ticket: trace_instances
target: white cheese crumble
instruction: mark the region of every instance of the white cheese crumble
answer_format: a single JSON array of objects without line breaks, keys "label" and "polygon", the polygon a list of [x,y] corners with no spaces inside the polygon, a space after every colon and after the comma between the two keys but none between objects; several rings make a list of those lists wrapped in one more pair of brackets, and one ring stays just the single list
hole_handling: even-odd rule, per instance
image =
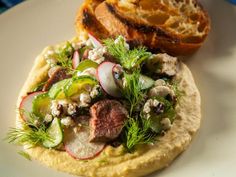
[{"label": "white cheese crumble", "polygon": [[153,107],[157,107],[159,103],[159,101],[155,99],[148,99],[144,105],[143,110],[143,112],[147,114],[147,117],[150,117],[149,113],[151,112],[151,108]]},{"label": "white cheese crumble", "polygon": [[150,113],[151,109],[149,104],[147,103],[145,103],[143,110],[144,113]]},{"label": "white cheese crumble", "polygon": [[75,125],[74,124],[74,122],[72,118],[68,116],[69,117],[62,118],[61,120],[61,124],[62,124],[67,127]]},{"label": "white cheese crumble", "polygon": [[98,89],[101,87],[99,85],[95,85],[90,93],[91,98],[95,98],[99,93]]},{"label": "white cheese crumble", "polygon": [[46,114],[45,119],[44,117],[44,121],[48,123],[52,121],[53,117],[51,114]]},{"label": "white cheese crumble", "polygon": [[104,55],[103,57],[104,53],[105,53],[107,52],[106,47],[97,47],[99,48],[94,48],[94,49],[89,51],[88,54],[88,59],[89,59],[99,64],[103,62],[105,59]]},{"label": "white cheese crumble", "polygon": [[166,83],[163,79],[159,79],[155,81],[154,84],[156,86],[161,86],[166,85]]},{"label": "white cheese crumble", "polygon": [[60,107],[58,106],[58,102],[55,100],[54,99],[51,103],[51,108],[50,106],[52,115],[56,117],[60,115],[61,113]]},{"label": "white cheese crumble", "polygon": [[156,86],[153,88],[149,90],[148,95],[149,97],[160,96],[164,97],[168,95],[170,95],[173,99],[175,96],[175,94],[173,90],[167,86],[162,86],[163,85],[159,86]]},{"label": "white cheese crumble", "polygon": [[90,102],[91,102],[91,98],[89,94],[87,93],[81,93],[80,96],[80,106],[85,107],[87,107]]},{"label": "white cheese crumble", "polygon": [[72,115],[77,112],[76,111],[77,104],[73,103],[69,103],[68,106],[67,113],[70,115]]},{"label": "white cheese crumble", "polygon": [[166,130],[170,129],[172,125],[170,119],[168,118],[163,118],[161,121],[162,126],[163,124],[163,129]]}]

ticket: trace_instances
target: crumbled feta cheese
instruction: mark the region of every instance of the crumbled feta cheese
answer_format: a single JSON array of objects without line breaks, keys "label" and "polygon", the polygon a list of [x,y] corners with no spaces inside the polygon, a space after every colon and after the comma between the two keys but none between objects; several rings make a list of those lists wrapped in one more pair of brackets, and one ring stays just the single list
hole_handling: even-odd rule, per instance
[{"label": "crumbled feta cheese", "polygon": [[156,100],[153,100],[152,104],[154,107],[158,106],[159,102],[159,101],[155,99]]},{"label": "crumbled feta cheese", "polygon": [[145,103],[143,110],[144,113],[149,113],[151,110],[150,105]]},{"label": "crumbled feta cheese", "polygon": [[163,124],[163,129],[166,130],[170,129],[171,127],[171,122],[169,118],[163,118],[161,121],[162,126]]},{"label": "crumbled feta cheese", "polygon": [[62,124],[67,127],[75,125],[74,124],[74,122],[72,118],[68,116],[69,117],[62,118],[61,120],[61,124]]},{"label": "crumbled feta cheese", "polygon": [[156,86],[162,86],[166,85],[166,83],[163,79],[159,79],[155,81],[154,84]]},{"label": "crumbled feta cheese", "polygon": [[149,90],[148,95],[150,97],[159,96],[166,97],[164,96],[170,95],[173,99],[175,95],[174,91],[167,86],[157,86]]},{"label": "crumbled feta cheese", "polygon": [[46,114],[45,119],[44,117],[44,121],[48,123],[52,121],[53,118],[51,114]]},{"label": "crumbled feta cheese", "polygon": [[51,103],[51,111],[52,115],[56,117],[60,115],[61,114],[61,110],[62,106],[59,104],[58,103],[56,100],[53,100]]},{"label": "crumbled feta cheese", "polygon": [[87,93],[81,93],[80,96],[80,106],[85,107],[87,107],[90,102],[91,102],[91,98],[89,94]]},{"label": "crumbled feta cheese", "polygon": [[94,49],[89,51],[88,54],[88,59],[92,60],[93,61],[98,63],[99,64],[105,60],[104,56],[103,56],[105,52],[106,54],[106,47],[97,47],[99,48],[94,48]]},{"label": "crumbled feta cheese", "polygon": [[148,99],[144,105],[143,110],[144,113],[146,113],[147,118],[151,116],[150,115],[149,113],[151,112],[151,108],[156,107],[159,105],[159,101],[155,99]]},{"label": "crumbled feta cheese", "polygon": [[98,85],[96,85],[96,87],[95,85],[90,93],[91,98],[95,98],[99,93],[98,89],[101,87]]},{"label": "crumbled feta cheese", "polygon": [[68,106],[67,113],[70,115],[72,115],[76,112],[77,104],[73,103],[69,103]]}]

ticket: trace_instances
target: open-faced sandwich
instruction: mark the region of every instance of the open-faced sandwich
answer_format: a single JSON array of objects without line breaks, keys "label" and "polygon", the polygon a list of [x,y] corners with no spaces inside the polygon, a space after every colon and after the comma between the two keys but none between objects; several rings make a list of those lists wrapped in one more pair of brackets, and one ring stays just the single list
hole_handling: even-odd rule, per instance
[{"label": "open-faced sandwich", "polygon": [[89,39],[82,41],[76,38],[68,42],[52,47],[48,47],[38,56],[26,82],[21,90],[18,101],[17,126],[9,131],[8,138],[10,142],[22,145],[29,156],[52,168],[72,174],[93,177],[135,177],[142,176],[169,165],[173,159],[186,149],[200,125],[200,96],[191,73],[187,67],[176,58],[164,53],[153,54],[147,51],[145,47],[131,48],[123,36],[119,36],[115,39],[108,38],[100,42],[90,34]]}]

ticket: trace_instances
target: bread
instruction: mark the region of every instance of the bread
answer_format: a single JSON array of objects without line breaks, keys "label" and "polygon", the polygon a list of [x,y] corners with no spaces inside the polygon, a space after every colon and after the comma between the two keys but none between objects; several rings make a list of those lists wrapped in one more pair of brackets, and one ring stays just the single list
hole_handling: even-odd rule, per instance
[{"label": "bread", "polygon": [[[28,149],[29,146],[24,146],[25,150],[30,157],[51,168],[78,176],[95,177],[137,177],[144,176],[155,171],[169,166],[174,159],[186,149],[187,149],[193,138],[200,126],[201,120],[201,104],[200,95],[191,73],[187,66],[180,61],[178,69],[180,69],[175,77],[178,82],[178,86],[183,95],[179,101],[179,103],[176,108],[176,113],[177,115],[172,127],[165,135],[160,137],[156,143],[149,145],[139,146],[135,152],[131,153],[124,153],[125,151],[123,146],[116,147],[106,146],[102,153],[95,158],[88,160],[77,160],[73,158],[66,152],[53,149],[48,149],[41,146],[36,146]],[[45,56],[49,50],[63,46],[64,45],[59,45],[45,48],[43,52],[37,57],[25,83],[19,94],[17,105],[18,108],[24,96],[40,83],[48,78],[48,71],[50,67],[46,61]],[[22,117],[21,119],[20,111],[16,111],[17,126],[21,128]]]},{"label": "bread", "polygon": [[[107,38],[105,37],[109,36],[109,32],[106,29],[96,18],[94,12],[95,12],[95,8],[101,3],[104,1],[102,0],[85,0],[85,1],[81,6],[77,14],[76,21],[76,29],[79,35],[86,35],[87,32],[94,33],[92,34],[98,38]],[[82,37],[83,39],[83,36]]]},{"label": "bread", "polygon": [[76,27],[78,32],[85,31],[92,33],[95,37],[100,38],[115,37],[122,34],[132,46],[145,45],[151,52],[166,52],[172,55],[187,55],[192,53],[200,47],[208,34],[210,29],[210,21],[208,15],[201,5],[195,0],[105,0],[107,1],[99,0],[86,0],[79,11],[76,20]]}]

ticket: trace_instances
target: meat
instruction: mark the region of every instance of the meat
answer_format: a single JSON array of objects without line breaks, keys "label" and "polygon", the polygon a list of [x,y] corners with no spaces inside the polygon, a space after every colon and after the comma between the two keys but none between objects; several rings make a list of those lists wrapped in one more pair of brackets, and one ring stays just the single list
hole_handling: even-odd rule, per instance
[{"label": "meat", "polygon": [[46,83],[43,88],[43,91],[47,91],[51,88],[54,83],[55,85],[55,83],[70,77],[72,76],[67,74],[67,70],[65,68],[59,67],[55,67],[53,68],[52,68],[48,71],[50,71],[49,74],[50,77]]},{"label": "meat", "polygon": [[106,142],[114,139],[118,137],[123,127],[128,114],[127,110],[122,105],[120,102],[113,100],[103,100],[94,104],[90,109],[91,118],[90,121],[90,141],[101,141]]}]

